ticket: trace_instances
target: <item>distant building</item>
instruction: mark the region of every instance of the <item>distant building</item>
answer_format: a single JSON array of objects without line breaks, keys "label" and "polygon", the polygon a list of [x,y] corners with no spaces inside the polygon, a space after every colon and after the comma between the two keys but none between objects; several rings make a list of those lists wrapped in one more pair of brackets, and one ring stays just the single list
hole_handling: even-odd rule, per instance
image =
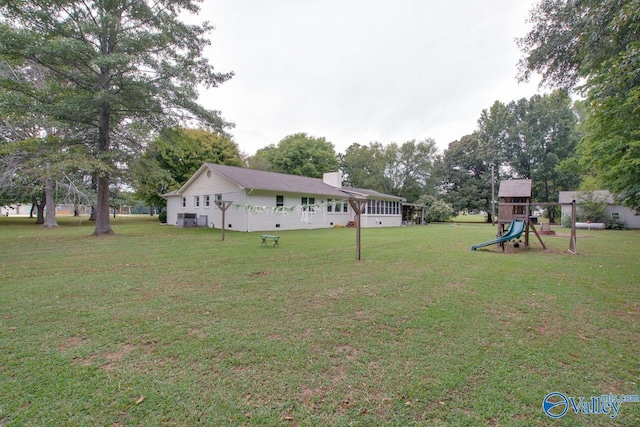
[{"label": "distant building", "polygon": [[[637,215],[637,212],[629,208],[615,203],[614,199],[610,192],[606,190],[598,190],[587,193],[594,195],[593,196],[595,200],[601,200],[607,203],[605,211],[606,219],[618,219],[626,224],[626,227],[636,229],[640,228],[640,216]],[[579,209],[580,195],[586,192],[574,191],[561,191],[559,194],[559,203],[570,203],[575,199],[578,203],[578,211]],[[571,205],[562,205],[562,217],[571,216]]]}]

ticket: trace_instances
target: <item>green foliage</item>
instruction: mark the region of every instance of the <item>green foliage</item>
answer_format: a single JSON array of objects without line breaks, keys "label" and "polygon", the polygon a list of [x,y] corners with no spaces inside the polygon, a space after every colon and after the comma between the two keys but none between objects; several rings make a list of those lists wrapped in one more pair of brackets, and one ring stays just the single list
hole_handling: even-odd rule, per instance
[{"label": "green foliage", "polygon": [[167,211],[165,210],[163,210],[159,213],[158,218],[160,223],[166,224],[167,220]]},{"label": "green foliage", "polygon": [[436,180],[434,164],[437,158],[435,141],[428,139],[418,142],[411,140],[399,145],[394,143],[384,146],[379,143],[370,143],[367,147],[356,143],[351,145],[341,157],[340,167],[350,185],[359,188],[369,188],[387,194],[391,194],[403,197],[410,202],[417,200],[420,195],[426,193],[435,193]]},{"label": "green foliage", "polygon": [[356,143],[350,145],[340,157],[340,168],[344,175],[344,179],[348,182],[349,185],[358,188],[366,188],[375,190],[384,193],[389,189],[386,183],[385,171],[386,167],[385,148],[382,144],[376,142],[368,145],[363,145]]},{"label": "green foliage", "polygon": [[528,36],[520,41],[525,57],[521,63],[522,78],[527,78],[533,72],[541,73],[545,84],[569,89],[573,88],[581,78],[584,84],[580,88],[586,95],[584,137],[579,146],[582,167],[591,174],[595,174],[601,183],[632,209],[640,208],[640,111],[640,80],[638,74],[640,59],[640,3],[634,0],[610,1],[542,0],[531,14],[534,25]]},{"label": "green foliage", "polygon": [[166,200],[161,196],[179,185],[171,174],[169,170],[162,168],[158,160],[148,152],[136,161],[131,163],[130,167],[130,171],[137,199],[142,201],[151,206],[162,207],[166,205]]},{"label": "green foliage", "polygon": [[269,145],[269,146],[259,149],[254,155],[247,158],[247,166],[251,169],[259,170],[264,171],[270,171],[271,169],[269,158],[271,151],[277,148],[273,145]]},{"label": "green foliage", "polygon": [[577,200],[576,200],[578,208],[577,215],[577,221],[582,222],[590,221],[593,222],[604,222],[605,218],[605,211],[607,206],[607,202],[604,197],[594,192],[580,192],[577,196]]},{"label": "green foliage", "polygon": [[269,163],[269,170],[276,172],[309,177],[322,178],[324,173],[337,171],[339,166],[335,150],[334,145],[323,137],[316,137],[310,136],[305,133],[297,133],[284,138],[274,147],[272,146],[267,148],[265,153]]},{"label": "green foliage", "polygon": [[453,206],[445,201],[434,196],[430,195],[422,195],[417,202],[419,204],[425,205],[427,210],[427,214],[426,218],[428,222],[445,222],[451,219],[455,214]]},{"label": "green foliage", "polygon": [[501,161],[501,171],[508,177],[533,179],[533,192],[533,200],[544,201],[554,200],[559,191],[576,189],[580,181],[580,176],[576,175],[570,159],[575,156],[575,148],[579,138],[576,132],[577,117],[572,108],[572,101],[565,91],[556,91],[550,94],[538,95],[517,101],[513,101],[506,105],[498,101],[488,110],[483,111],[479,123],[479,136],[485,143],[492,147],[489,151],[493,156]]},{"label": "green foliage", "polygon": [[152,206],[161,207],[166,205],[166,200],[161,196],[182,185],[206,162],[216,163],[234,166],[242,166],[243,164],[237,144],[225,135],[200,129],[190,129],[174,128],[165,131],[150,144],[144,154],[132,163],[130,167],[133,183],[138,199]]},{"label": "green foliage", "polygon": [[487,141],[480,138],[477,132],[470,135],[466,135],[459,140],[450,143],[438,165],[442,172],[443,178],[442,182],[445,193],[445,200],[452,205],[455,212],[459,212],[467,210],[480,210],[491,213],[491,165],[492,161],[491,148]]},{"label": "green foliage", "polygon": [[627,225],[625,221],[624,221],[619,218],[608,218],[606,222],[606,227],[607,229],[618,230],[625,230],[627,229]]},{"label": "green foliage", "polygon": [[520,78],[526,80],[534,73],[539,73],[546,85],[568,89],[574,88],[581,78],[587,79],[587,87],[592,76],[608,73],[609,61],[625,50],[628,44],[638,40],[640,36],[638,29],[638,2],[633,0],[545,0],[539,2],[531,12],[530,19],[533,25],[528,35],[518,41],[524,57],[520,62]]},{"label": "green foliage", "polygon": [[[44,2],[25,2],[21,0],[5,0],[0,3],[0,9],[3,19],[0,23],[0,56],[18,72],[0,73],[1,101],[10,103],[10,108],[23,115],[32,113],[62,123],[85,144],[95,161],[91,171],[97,190],[96,223],[94,234],[107,234],[112,232],[109,221],[109,188],[118,165],[125,164],[132,154],[139,153],[141,149],[130,129],[141,124],[159,130],[176,126],[187,121],[222,132],[227,125],[217,112],[203,108],[197,103],[199,86],[216,86],[230,78],[232,74],[216,73],[203,52],[209,42],[204,36],[213,28],[208,25],[186,25],[179,19],[184,12],[198,13],[197,1],[158,0],[154,2],[129,0],[69,2],[65,0],[55,0]],[[45,70],[45,79],[31,70]]]},{"label": "green foliage", "polygon": [[589,111],[585,125],[586,133],[579,147],[583,167],[596,175],[601,183],[632,209],[640,209],[640,82],[636,75],[640,62],[640,42],[629,46],[627,50],[612,62],[609,73],[605,76],[594,77],[589,94]]},{"label": "green foliage", "polygon": [[225,135],[200,129],[188,129],[174,128],[163,132],[148,149],[148,157],[155,159],[161,169],[169,173],[173,180],[180,185],[184,184],[205,162],[215,163],[233,166],[244,166],[237,144]]}]

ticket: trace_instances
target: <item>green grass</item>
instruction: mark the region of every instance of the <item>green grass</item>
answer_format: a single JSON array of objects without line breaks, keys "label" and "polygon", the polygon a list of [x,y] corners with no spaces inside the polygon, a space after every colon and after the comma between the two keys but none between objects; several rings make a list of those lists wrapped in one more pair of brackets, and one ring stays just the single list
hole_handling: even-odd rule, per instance
[{"label": "green grass", "polygon": [[467,214],[465,215],[461,214],[452,218],[449,222],[460,223],[486,223],[487,217],[485,214]]},{"label": "green grass", "polygon": [[[0,218],[0,426],[255,425],[545,425],[553,423],[542,411],[542,399],[553,390],[577,397],[639,393],[640,293],[640,232],[578,231],[578,256],[567,254],[568,237],[545,237],[546,252],[534,241],[530,250],[470,250],[470,246],[493,238],[496,228],[481,224],[451,224],[362,230],[362,261],[355,261],[355,230],[280,231],[280,247],[261,247],[259,233],[225,232],[226,242],[220,242],[220,230],[174,228],[144,217],[119,217],[113,224],[116,236],[90,237],[93,227],[86,219],[60,218],[61,228],[47,231],[24,219]],[[612,425],[609,416],[570,413],[554,423],[562,425]],[[624,403],[615,421],[616,425],[640,426],[640,403]]]}]

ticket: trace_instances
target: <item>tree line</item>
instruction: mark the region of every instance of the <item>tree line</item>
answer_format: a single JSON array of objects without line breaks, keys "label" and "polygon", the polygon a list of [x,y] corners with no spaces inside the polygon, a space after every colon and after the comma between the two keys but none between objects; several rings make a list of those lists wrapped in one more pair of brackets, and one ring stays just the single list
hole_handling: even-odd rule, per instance
[{"label": "tree line", "polygon": [[[324,172],[342,170],[346,185],[368,188],[428,205],[441,212],[491,211],[491,179],[532,178],[535,200],[554,201],[559,191],[588,186],[608,189],[630,208],[640,208],[640,76],[637,72],[640,55],[640,5],[634,1],[541,0],[531,11],[532,30],[517,42],[522,52],[519,78],[525,80],[539,74],[550,93],[507,102],[497,101],[480,113],[476,131],[453,142],[440,154],[433,139],[398,142],[355,142],[340,154],[326,138],[301,133],[293,134],[246,157],[227,132],[232,126],[215,111],[205,109],[196,102],[199,87],[220,85],[234,74],[217,72],[202,54],[208,43],[209,24],[187,25],[179,19],[183,12],[198,13],[197,0],[173,1],[115,0],[110,2],[61,0],[40,3],[0,0],[0,205],[29,201],[37,208],[39,221],[55,227],[53,199],[92,205],[96,218],[95,234],[110,234],[109,207],[114,205],[123,189],[134,190],[137,198],[152,206],[163,206],[162,194],[180,187],[204,161],[321,178]],[[581,101],[572,102],[572,94],[578,94]]]}]

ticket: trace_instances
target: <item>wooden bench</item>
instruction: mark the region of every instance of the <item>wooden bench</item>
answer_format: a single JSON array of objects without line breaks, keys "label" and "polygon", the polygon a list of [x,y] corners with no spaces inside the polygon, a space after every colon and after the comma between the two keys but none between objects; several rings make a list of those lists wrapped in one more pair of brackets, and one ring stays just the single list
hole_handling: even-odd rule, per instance
[{"label": "wooden bench", "polygon": [[273,246],[275,247],[279,247],[279,236],[271,235],[261,235],[262,242],[261,245],[266,245],[268,239],[269,240],[273,240]]}]

